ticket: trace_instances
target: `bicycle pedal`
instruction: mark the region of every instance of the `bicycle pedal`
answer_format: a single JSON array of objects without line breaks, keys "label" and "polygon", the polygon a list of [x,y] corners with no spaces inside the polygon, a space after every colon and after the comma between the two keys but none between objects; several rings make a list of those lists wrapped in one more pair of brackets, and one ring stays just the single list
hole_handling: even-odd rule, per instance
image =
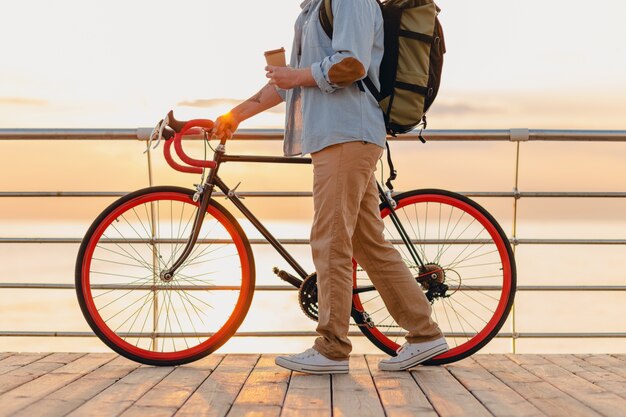
[{"label": "bicycle pedal", "polygon": [[295,287],[299,289],[302,283],[302,280],[301,280],[289,273],[283,270],[281,270],[277,267],[273,267],[273,271],[278,277],[294,286]]}]

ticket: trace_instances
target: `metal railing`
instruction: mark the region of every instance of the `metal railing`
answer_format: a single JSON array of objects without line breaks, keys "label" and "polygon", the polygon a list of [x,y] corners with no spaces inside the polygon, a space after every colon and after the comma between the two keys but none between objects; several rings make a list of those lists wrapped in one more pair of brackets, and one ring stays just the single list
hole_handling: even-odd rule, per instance
[{"label": "metal railing", "polygon": [[[510,240],[514,249],[520,245],[626,245],[626,239],[547,239],[517,238],[518,204],[519,199],[546,198],[599,198],[626,199],[626,192],[537,192],[519,191],[520,143],[529,141],[568,142],[605,142],[626,143],[626,131],[600,131],[594,130],[582,131],[511,129],[507,130],[428,130],[428,141],[504,141],[514,143],[516,148],[515,159],[515,181],[512,191],[496,192],[461,192],[469,197],[508,198],[513,200],[513,219]],[[70,141],[74,140],[115,141],[147,141],[151,128],[133,129],[0,129],[0,143],[7,141]],[[514,305],[511,311],[511,327],[509,332],[500,332],[497,337],[511,339],[512,353],[516,351],[516,340],[522,338],[626,338],[626,332],[570,332],[566,333],[548,332],[537,333],[516,331],[516,311]],[[22,191],[17,190],[0,191],[0,198],[91,198],[124,196],[126,192]],[[626,285],[520,285],[517,291],[552,291],[579,292],[626,291]],[[81,238],[61,237],[40,238],[36,237],[0,237],[0,244],[76,244],[81,242]],[[18,331],[0,330],[0,337],[87,337],[94,336],[92,332],[43,331]],[[282,130],[250,130],[240,130],[232,140],[283,140]],[[70,290],[75,288],[74,284],[45,283],[12,283],[2,282],[0,289],[21,289]],[[302,331],[257,331],[253,332],[237,332],[235,336],[244,337],[295,337],[316,336],[316,332]],[[282,198],[311,197],[312,192],[237,192],[240,197],[278,197]],[[259,291],[296,291],[292,286],[280,285],[257,285],[255,289]],[[304,245],[309,243],[308,239],[278,239],[285,245]],[[407,134],[389,140],[404,141],[418,141],[418,134]],[[152,165],[150,153],[147,153],[149,182],[152,186]],[[269,243],[263,239],[249,239],[252,245],[261,245]],[[350,336],[360,336],[361,332],[350,332]],[[215,193],[215,197],[225,197],[220,193]]]}]

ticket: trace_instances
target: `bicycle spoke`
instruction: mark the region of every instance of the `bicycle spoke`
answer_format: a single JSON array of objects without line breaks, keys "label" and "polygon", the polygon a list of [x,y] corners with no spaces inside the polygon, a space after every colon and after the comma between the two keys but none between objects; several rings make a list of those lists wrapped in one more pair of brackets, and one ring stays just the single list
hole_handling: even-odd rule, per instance
[{"label": "bicycle spoke", "polygon": [[[145,264],[144,266],[140,261],[133,257],[126,254],[126,255],[112,250],[107,248],[103,246],[98,247],[99,251],[101,249],[112,253],[117,255],[123,257],[136,261],[145,268]],[[94,259],[96,258],[91,258]]]},{"label": "bicycle spoke", "polygon": [[[455,308],[450,300],[442,299],[442,300],[445,305],[446,301],[447,301],[450,307],[455,314],[455,316],[461,328],[462,333],[464,334],[466,339],[468,339],[467,333],[460,319],[459,314]],[[455,337],[455,345],[458,346],[457,342]]]},{"label": "bicycle spoke", "polygon": [[[137,300],[138,301],[144,300],[139,309],[135,310],[135,312],[131,313],[131,315],[114,330],[116,332],[133,317],[141,311],[146,304],[146,299],[148,298],[145,294],[144,296]],[[135,303],[134,303],[130,305],[125,309],[123,310],[119,310],[121,311],[115,314],[117,315],[119,314],[123,311],[127,309]],[[106,322],[111,319],[115,317],[114,315],[107,320],[104,321]],[[150,296],[150,293],[146,294]]]},{"label": "bicycle spoke", "polygon": [[[449,228],[452,217],[453,211],[454,211],[452,206],[449,206],[450,208],[448,219],[446,225],[446,229],[444,233],[444,241],[446,241],[447,240]],[[435,263],[439,263],[442,255],[442,251],[445,246],[446,245],[442,244],[438,251],[434,261]]]},{"label": "bicycle spoke", "polygon": [[[461,262],[471,260],[476,259],[480,257],[489,255],[494,253],[498,253],[499,252],[497,248],[493,250],[485,253],[470,257],[457,261],[457,263],[453,265],[446,265],[450,268],[453,268],[458,264]],[[502,263],[500,262],[499,262],[500,264]]]},{"label": "bicycle spoke", "polygon": [[94,257],[91,259],[103,262],[116,264],[125,266],[136,267],[143,267],[139,265],[128,264],[128,263],[117,262],[109,260],[102,259]]},{"label": "bicycle spoke", "polygon": [[[177,294],[181,300],[181,303],[190,322],[195,334],[199,344],[202,342],[198,336],[198,332],[196,329],[192,319],[188,311],[184,301],[179,293],[177,291],[176,295]],[[186,346],[188,350],[189,348],[187,341],[187,337],[183,338]],[[181,328],[182,330],[182,325]]]},{"label": "bicycle spoke", "polygon": [[[121,217],[135,233],[140,240],[151,240],[151,236],[149,234],[148,236],[144,238],[132,225],[126,217],[122,214]],[[152,252],[152,248],[148,242],[144,242],[145,246],[147,246]],[[135,247],[131,245],[132,248],[138,253],[134,248]],[[143,224],[140,219],[140,222],[142,225],[143,228]],[[145,263],[149,264],[148,262]]]},{"label": "bicycle spoke", "polygon": [[118,274],[112,273],[108,273],[92,270],[88,271],[92,274],[105,275],[110,276],[114,276],[126,278],[132,278],[138,280],[146,280],[151,277],[153,275],[149,275],[144,277],[139,277],[135,276]]},{"label": "bicycle spoke", "polygon": [[[465,215],[466,213],[462,210],[461,214],[457,220],[449,235],[444,236],[444,240],[447,242],[450,241],[450,236],[452,236],[456,230],[460,222]],[[452,243],[448,243],[448,245],[442,245],[442,250],[439,256],[439,259],[443,256],[452,245]],[[436,262],[440,262],[439,260]]]},{"label": "bicycle spoke", "polygon": [[[100,293],[96,295],[93,295],[92,298],[95,299],[111,292],[119,290],[120,289],[114,288],[102,293]],[[128,283],[118,284],[121,286],[128,286],[136,284],[143,281],[147,281],[144,279],[140,279],[138,280],[132,281]],[[115,283],[111,283],[113,284],[107,284],[110,285],[119,285]],[[146,286],[144,285],[139,285],[140,288]]]},{"label": "bicycle spoke", "polygon": [[501,262],[489,262],[491,263],[474,264],[470,265],[456,266],[455,264],[454,268],[455,270],[460,269],[477,267],[495,265],[502,265]]},{"label": "bicycle spoke", "polygon": [[[112,301],[101,307],[98,308],[101,310],[103,310],[110,305],[115,302],[126,296],[134,291],[133,289],[126,291],[125,293]],[[141,285],[138,287],[144,287],[147,285]]]},{"label": "bicycle spoke", "polygon": [[[450,329],[453,330],[453,327],[450,321],[450,320],[446,307],[445,303],[441,303],[442,306]],[[455,346],[459,346],[456,343],[456,337],[455,340]]]},{"label": "bicycle spoke", "polygon": [[[131,333],[135,323],[141,314],[141,312],[146,305],[148,305],[151,293],[147,292],[148,293],[144,296],[145,300],[141,307],[140,308],[137,312],[134,319],[129,328],[128,334],[129,333]],[[126,336],[124,336],[122,340],[126,340]]]},{"label": "bicycle spoke", "polygon": [[[105,320],[103,321],[106,323],[107,323],[114,318],[134,305],[142,299],[143,298],[140,298],[129,304],[124,308],[116,313],[112,316]],[[100,309],[101,311],[105,308],[104,307]],[[113,302],[117,301],[119,298],[113,301]],[[110,305],[111,303],[107,304]],[[114,330],[117,331],[117,329]]]},{"label": "bicycle spoke", "polygon": [[[416,235],[415,230],[412,223],[408,217],[406,210],[403,209],[402,212],[403,212],[408,224],[412,231],[416,241],[417,242],[423,241],[419,235]],[[422,258],[422,260],[426,262],[427,258],[426,252],[425,250],[425,246],[426,245],[417,243],[417,244],[413,246],[419,251]],[[418,231],[419,229],[419,221],[417,221],[418,227]],[[426,236],[424,236],[424,241],[426,238]],[[415,261],[410,262],[413,264],[414,262]]]},{"label": "bicycle spoke", "polygon": [[[143,265],[150,271],[152,271],[152,267],[139,253],[139,259],[138,259],[132,255],[122,247],[116,242],[112,243],[120,248],[120,249],[130,257],[139,263]],[[111,225],[116,232],[123,238],[122,234],[114,227],[116,226]],[[103,237],[107,239],[113,240],[114,239],[110,238],[103,233]]]},{"label": "bicycle spoke", "polygon": [[[459,233],[455,240],[459,240],[460,238],[465,232],[475,221],[475,219],[473,219],[465,228],[464,230]],[[452,244],[449,244],[447,248],[443,251],[441,255],[443,256],[452,246]],[[475,241],[478,236],[483,231],[481,230],[475,238],[470,240],[470,242]],[[468,246],[469,248],[470,244],[471,243],[468,243],[461,253],[465,251]],[[457,257],[459,256],[458,254]]]},{"label": "bicycle spoke", "polygon": [[[457,311],[457,317],[463,320],[468,326],[472,328],[472,329],[476,334],[480,332],[463,316],[465,315],[459,314]],[[466,307],[457,301],[455,300],[448,299],[449,302],[452,306],[452,301],[453,301],[458,304],[458,305],[467,309]],[[455,312],[458,310],[454,309]]]}]

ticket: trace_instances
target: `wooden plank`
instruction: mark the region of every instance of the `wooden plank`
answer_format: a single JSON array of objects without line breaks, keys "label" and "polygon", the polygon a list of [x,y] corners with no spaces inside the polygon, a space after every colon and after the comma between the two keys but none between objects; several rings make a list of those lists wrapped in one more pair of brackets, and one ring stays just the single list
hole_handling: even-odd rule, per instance
[{"label": "wooden plank", "polygon": [[[75,354],[71,355],[54,353],[46,357],[42,357],[41,359],[23,366],[17,367],[11,371],[4,374],[0,381],[0,394],[6,393],[26,383],[36,379],[58,368],[62,367],[70,361],[80,358],[83,354]],[[37,356],[31,356],[30,359]]]},{"label": "wooden plank", "polygon": [[13,352],[0,352],[0,361],[16,353]]},{"label": "wooden plank", "polygon": [[452,416],[491,416],[491,413],[469,392],[454,377],[444,366],[420,366],[412,368],[410,373],[435,409],[439,415]]},{"label": "wooden plank", "polygon": [[205,360],[178,367],[151,389],[121,415],[124,417],[146,415],[155,416],[172,416],[197,389],[218,365],[223,358],[223,355],[209,355]]},{"label": "wooden plank", "polygon": [[446,366],[449,372],[474,396],[495,416],[543,416],[544,414],[520,395],[471,358],[467,358],[463,360]]},{"label": "wooden plank", "polygon": [[[114,356],[95,355],[91,358],[84,356],[84,354],[53,354],[46,358],[47,363],[62,365],[52,372],[45,374],[6,393],[0,399],[0,416],[11,415],[46,396],[56,391],[97,367],[111,360]],[[63,363],[73,358],[77,359],[64,365]]]},{"label": "wooden plank", "polygon": [[41,359],[51,354],[49,353],[18,353],[20,354],[15,354],[0,360],[0,375],[1,375],[14,370],[20,367],[24,366]]},{"label": "wooden plank", "polygon": [[437,414],[434,409],[409,372],[392,372],[380,371],[378,368],[378,362],[388,356],[381,355],[366,355],[366,360],[382,405],[386,415],[397,417],[412,417],[417,415],[428,417],[436,417]]},{"label": "wooden plank", "polygon": [[[64,416],[80,406],[93,397],[139,366],[140,365],[132,362],[122,364],[114,359],[115,355],[109,354],[101,355],[93,354],[79,362],[77,360],[64,369],[86,374],[85,375],[47,396],[19,411],[14,417],[26,417],[42,415],[49,417]],[[98,368],[98,363],[109,361]],[[102,377],[115,373],[115,377]],[[101,361],[95,358],[101,357]]]},{"label": "wooden plank", "polygon": [[626,378],[626,363],[610,355],[602,354],[600,355],[575,355],[578,357],[591,364],[608,370],[616,374]]},{"label": "wooden plank", "polygon": [[551,416],[558,416],[571,417],[578,416],[582,417],[595,416],[601,415],[547,382],[543,381],[538,377],[503,355],[473,355],[474,359],[498,378],[544,413]]},{"label": "wooden plank", "polygon": [[297,372],[293,372],[290,379],[282,410],[281,417],[318,417],[331,416],[331,379],[330,375],[316,375]]},{"label": "wooden plank", "polygon": [[626,417],[626,400],[574,374],[538,355],[505,355],[510,359],[514,361],[541,379],[551,384],[555,387],[602,414],[606,415]]},{"label": "wooden plank", "polygon": [[230,409],[234,401],[252,370],[259,359],[259,355],[243,355],[229,354],[221,361],[217,367],[211,374],[197,389],[180,409],[176,415],[178,417],[196,416],[201,417],[207,416],[212,417],[222,417],[226,415]]},{"label": "wooden plank", "polygon": [[70,363],[86,355],[86,353],[61,352],[56,352],[46,356],[39,360],[39,362],[58,363],[65,365]]},{"label": "wooden plank", "polygon": [[162,367],[140,366],[121,379],[98,394],[88,402],[75,409],[69,416],[116,416],[122,413],[165,377],[173,371],[174,367]]},{"label": "wooden plank", "polygon": [[259,359],[236,398],[228,415],[238,416],[241,415],[257,415],[265,417],[279,416],[287,389],[288,383],[291,373],[292,372],[275,364],[275,355],[267,355],[263,354]]},{"label": "wooden plank", "polygon": [[580,377],[585,379],[623,398],[626,398],[626,378],[620,376],[603,368],[591,364],[573,355],[542,355],[548,360],[575,374]]},{"label": "wooden plank", "polygon": [[333,415],[345,417],[353,416],[364,417],[375,417],[384,416],[384,412],[364,355],[351,355],[350,360],[350,374],[338,374],[332,375],[332,395]]}]

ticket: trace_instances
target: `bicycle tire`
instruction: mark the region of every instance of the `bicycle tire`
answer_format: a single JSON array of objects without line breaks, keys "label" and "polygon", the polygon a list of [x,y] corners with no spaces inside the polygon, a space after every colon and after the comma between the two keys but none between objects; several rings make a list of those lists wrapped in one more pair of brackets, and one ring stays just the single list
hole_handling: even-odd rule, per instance
[{"label": "bicycle tire", "polygon": [[[78,253],[75,272],[76,293],[84,317],[95,334],[110,348],[128,359],[149,365],[170,366],[193,362],[214,352],[232,337],[244,319],[251,305],[255,284],[255,262],[250,244],[238,221],[222,206],[211,199],[206,213],[199,240],[192,253],[170,281],[163,281],[158,273],[174,261],[187,240],[187,231],[199,204],[193,201],[194,191],[175,186],[160,186],[141,189],[116,200],[96,218],[86,233]],[[238,258],[238,263],[215,262],[230,256]],[[214,270],[206,272],[206,263],[210,263]],[[133,304],[131,315],[121,323]],[[212,306],[210,317],[203,311]],[[181,322],[178,318],[179,313],[187,318]],[[224,279],[224,285],[213,285]],[[145,260],[152,253],[152,262]],[[222,305],[228,306],[220,309],[214,307]],[[240,282],[235,281],[240,272]],[[113,307],[121,309],[115,313]],[[219,299],[213,296],[219,292]]]},{"label": "bicycle tire", "polygon": [[[460,194],[438,189],[423,189],[405,192],[393,197],[397,205],[395,211],[413,241],[418,242],[417,249],[425,264],[439,265],[446,277],[450,275],[449,283],[456,290],[447,298],[435,298],[432,304],[434,314],[440,316],[443,310],[446,318],[436,320],[449,341],[455,342],[449,351],[422,363],[426,365],[439,365],[454,362],[469,356],[480,350],[494,338],[506,321],[514,301],[516,289],[516,268],[513,251],[506,235],[491,214],[476,202]],[[371,342],[385,353],[394,356],[400,345],[396,342],[401,332],[385,332],[395,336],[395,340],[385,334],[384,328],[398,327],[393,320],[389,325],[383,326],[384,321],[377,324],[377,320],[382,314],[370,314],[375,327],[367,326],[357,314],[356,320],[360,330]],[[475,328],[477,321],[471,317],[460,317],[452,302],[460,303],[464,294],[467,298],[465,311],[478,317],[477,312],[488,308],[484,304],[497,302],[491,316],[485,323],[482,329]],[[475,245],[480,249],[487,245],[496,252],[477,253],[477,248],[466,259],[479,259],[484,265],[464,265],[460,267],[458,259],[470,245]],[[478,278],[462,276],[459,270],[465,268],[470,270],[481,267],[487,274],[492,272],[501,263],[502,277],[485,276]],[[427,233],[429,203],[438,206],[438,236]],[[399,234],[393,231],[387,218],[390,212],[383,202],[380,206],[381,217],[386,221],[385,239],[398,241]],[[459,239],[466,229],[481,227],[472,225],[477,221],[488,233],[478,240],[481,231],[472,239]],[[407,252],[405,243],[396,245],[409,267],[415,272],[418,268]],[[366,312],[361,294],[355,292],[352,303],[357,311]],[[355,289],[360,285],[358,275],[365,273],[359,271],[357,264],[353,259],[353,281]],[[462,330],[457,332],[447,310],[446,304],[451,307]],[[441,239],[441,223],[442,213],[447,221],[444,238]],[[457,255],[447,268],[443,259],[448,251],[451,256]],[[467,244],[463,250],[449,251],[456,242]],[[466,293],[480,293],[481,288],[485,289],[479,299],[473,298]],[[460,222],[465,229],[452,241]],[[464,330],[464,322],[475,330],[474,335]],[[482,281],[474,285],[463,285],[470,280]],[[468,223],[462,219],[468,214],[473,220]],[[383,314],[390,316],[383,305]],[[450,232],[451,222],[457,222]],[[418,223],[410,221],[413,215]],[[467,305],[472,305],[475,311],[471,311]],[[368,306],[367,310],[374,311],[374,307]],[[457,339],[467,339],[460,344]],[[491,266],[489,259],[496,259]],[[422,221],[424,225],[423,235],[421,231]],[[409,214],[407,208],[413,208]],[[432,256],[433,252],[439,255]]]}]

